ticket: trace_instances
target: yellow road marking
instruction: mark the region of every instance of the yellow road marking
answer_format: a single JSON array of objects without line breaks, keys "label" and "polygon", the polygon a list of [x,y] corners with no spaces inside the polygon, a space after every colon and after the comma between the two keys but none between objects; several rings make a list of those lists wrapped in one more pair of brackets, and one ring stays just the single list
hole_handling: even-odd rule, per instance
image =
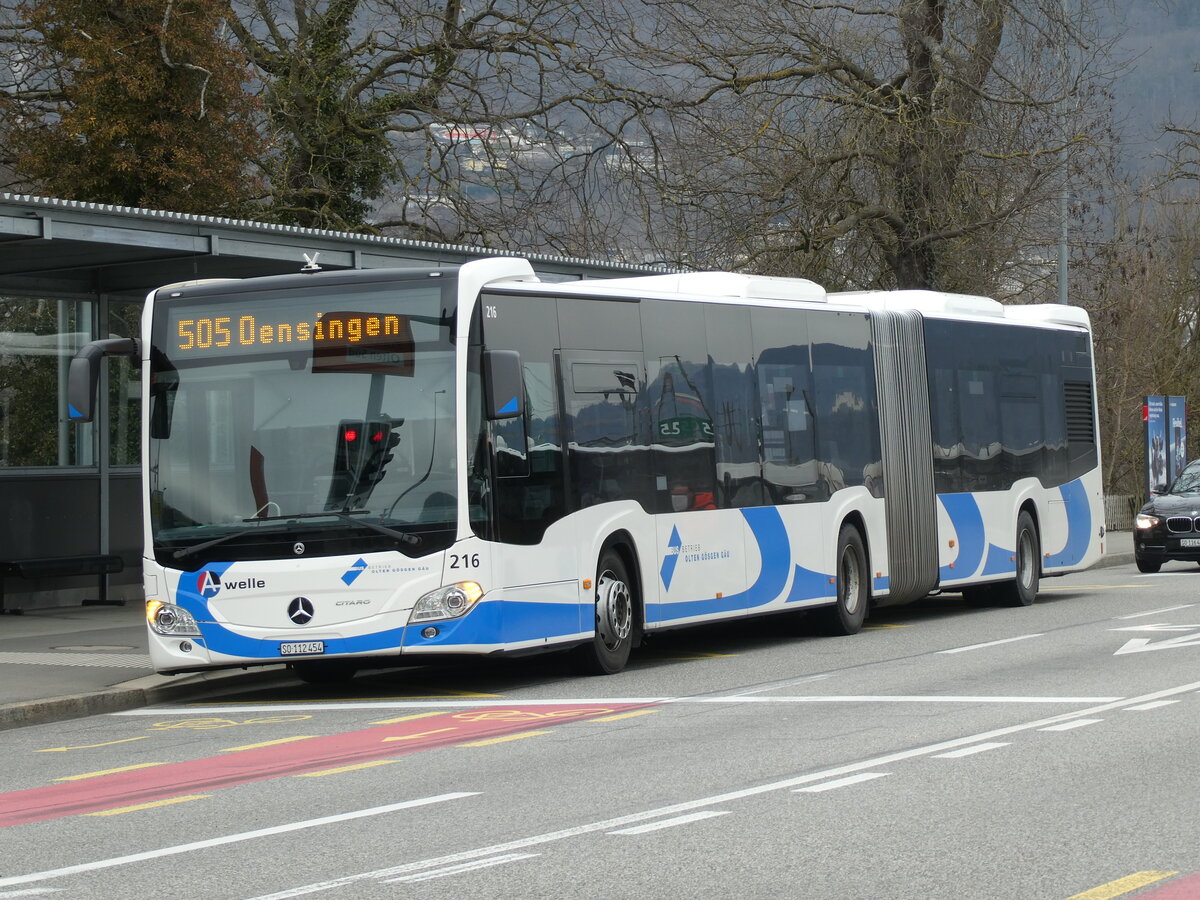
[{"label": "yellow road marking", "polygon": [[589,720],[595,722],[611,722],[624,719],[646,715],[660,711],[656,709],[644,709],[642,710],[636,710],[615,715]]},{"label": "yellow road marking", "polygon": [[164,765],[167,763],[156,762],[131,765],[123,767],[76,775],[62,777],[53,780],[56,782],[66,782],[82,780],[97,777],[158,766]]},{"label": "yellow road marking", "polygon": [[737,654],[705,653],[699,653],[689,656],[680,656],[666,657],[665,659],[669,661],[683,661],[708,659],[729,658],[737,657]]},{"label": "yellow road marking", "polygon": [[445,728],[437,729],[421,733],[417,733],[409,735],[385,737],[382,742],[399,741],[415,739],[449,731],[457,730],[457,725]]},{"label": "yellow road marking", "polygon": [[863,626],[862,630],[877,630],[888,629],[907,628],[913,626],[906,624],[877,624],[875,625],[871,625]]},{"label": "yellow road marking", "polygon": [[317,777],[354,771],[395,763],[399,761],[394,759],[388,759],[384,760],[379,760],[329,769],[298,774],[292,777]]},{"label": "yellow road marking", "polygon": [[218,752],[234,752],[255,749],[288,743],[298,741],[311,739],[316,736],[292,736],[258,743],[223,749]]},{"label": "yellow road marking", "polygon": [[434,716],[443,715],[445,711],[436,711],[432,712],[424,712],[368,723],[372,725],[382,725],[391,724],[425,718]]},{"label": "yellow road marking", "polygon": [[1174,871],[1142,871],[1072,896],[1066,900],[1110,900],[1159,881],[1180,874]]},{"label": "yellow road marking", "polygon": [[474,742],[457,745],[458,747],[467,748],[481,747],[552,733],[549,731],[529,731],[516,734],[495,738]]},{"label": "yellow road marking", "polygon": [[[334,698],[315,699],[311,698],[271,700],[272,704],[283,706],[290,704],[326,704],[371,701],[406,701],[462,699],[503,699],[504,695],[488,693],[446,690],[436,693],[394,696]],[[215,701],[191,703],[186,705],[200,709],[210,706],[261,705],[262,701],[257,700],[247,701]]]},{"label": "yellow road marking", "polygon": [[35,752],[60,752],[72,750],[96,748],[145,739],[149,736],[135,737],[112,741],[89,745],[69,746],[42,749]]},{"label": "yellow road marking", "polygon": [[212,795],[187,795],[163,800],[93,812],[84,814],[90,816],[108,816],[154,808],[201,799],[206,799]]},{"label": "yellow road marking", "polygon": [[1065,592],[1085,590],[1102,590],[1125,589],[1144,589],[1152,587],[1152,584],[1144,583],[1139,584],[1113,585],[1081,585],[1066,587],[1039,587],[1039,592]]}]

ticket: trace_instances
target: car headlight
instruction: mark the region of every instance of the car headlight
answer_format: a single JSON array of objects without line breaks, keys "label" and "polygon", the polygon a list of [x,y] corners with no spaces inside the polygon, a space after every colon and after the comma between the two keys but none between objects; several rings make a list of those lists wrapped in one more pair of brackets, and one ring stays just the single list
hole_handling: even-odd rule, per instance
[{"label": "car headlight", "polygon": [[1141,513],[1136,516],[1135,523],[1135,527],[1140,530],[1152,529],[1160,524],[1162,520],[1157,516]]},{"label": "car headlight", "polygon": [[201,632],[192,614],[184,608],[155,599],[148,599],[146,603],[146,618],[151,629],[158,634],[169,636],[200,636]]},{"label": "car headlight", "polygon": [[409,623],[417,622],[458,618],[467,614],[484,594],[480,585],[474,582],[461,582],[452,585],[439,588],[424,595],[417,601],[410,615]]}]

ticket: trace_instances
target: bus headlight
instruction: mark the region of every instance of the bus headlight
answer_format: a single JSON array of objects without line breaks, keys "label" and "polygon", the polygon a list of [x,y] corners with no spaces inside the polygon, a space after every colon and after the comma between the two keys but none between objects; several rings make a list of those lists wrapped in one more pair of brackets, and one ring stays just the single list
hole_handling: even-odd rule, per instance
[{"label": "bus headlight", "polygon": [[151,629],[158,634],[169,636],[200,636],[201,633],[193,616],[184,608],[155,599],[146,600],[146,617]]},{"label": "bus headlight", "polygon": [[483,595],[483,589],[476,582],[462,582],[437,589],[422,596],[415,605],[409,619],[410,623],[426,621],[458,618],[468,613]]},{"label": "bus headlight", "polygon": [[1139,513],[1136,517],[1135,525],[1138,530],[1146,530],[1151,529],[1159,525],[1161,521],[1160,517]]}]

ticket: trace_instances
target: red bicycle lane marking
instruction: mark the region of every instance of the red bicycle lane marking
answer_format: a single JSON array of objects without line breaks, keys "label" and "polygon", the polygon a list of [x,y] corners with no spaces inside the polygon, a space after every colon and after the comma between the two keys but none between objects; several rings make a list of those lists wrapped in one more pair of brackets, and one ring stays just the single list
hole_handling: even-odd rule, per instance
[{"label": "red bicycle lane marking", "polygon": [[144,803],[231,786],[401,756],[460,743],[510,735],[539,728],[611,715],[642,708],[652,704],[565,705],[522,707],[518,705],[481,707],[283,744],[245,749],[197,759],[0,794],[0,828]]},{"label": "red bicycle lane marking", "polygon": [[1161,886],[1135,894],[1138,900],[1197,900],[1200,896],[1200,872],[1188,876],[1174,879]]}]

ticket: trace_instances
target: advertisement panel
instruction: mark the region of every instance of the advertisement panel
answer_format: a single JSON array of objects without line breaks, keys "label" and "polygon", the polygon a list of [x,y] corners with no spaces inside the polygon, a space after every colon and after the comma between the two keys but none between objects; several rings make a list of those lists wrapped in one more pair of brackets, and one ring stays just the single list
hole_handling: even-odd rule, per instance
[{"label": "advertisement panel", "polygon": [[1172,396],[1167,398],[1169,481],[1174,482],[1188,462],[1187,443],[1186,397]]},{"label": "advertisement panel", "polygon": [[1147,452],[1146,459],[1146,472],[1147,494],[1153,493],[1168,481],[1166,403],[1166,398],[1159,396],[1148,396],[1145,401],[1144,418],[1146,429]]}]

